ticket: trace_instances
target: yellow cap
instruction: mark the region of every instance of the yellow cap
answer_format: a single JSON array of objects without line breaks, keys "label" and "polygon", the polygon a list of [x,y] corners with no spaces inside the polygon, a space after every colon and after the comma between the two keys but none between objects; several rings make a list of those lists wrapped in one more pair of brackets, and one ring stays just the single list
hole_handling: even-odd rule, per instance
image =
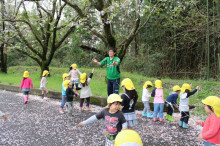
[{"label": "yellow cap", "polygon": [[85,83],[86,79],[86,73],[84,73],[80,75],[80,81],[81,83]]},{"label": "yellow cap", "polygon": [[217,116],[218,117],[220,118],[220,98],[216,96],[209,96],[203,100],[202,101],[203,104],[211,106],[213,108],[214,112]]},{"label": "yellow cap", "polygon": [[113,146],[123,146],[130,145],[139,146],[143,146],[142,140],[141,139],[139,135],[136,131],[127,129],[126,130],[122,130],[121,133],[120,131],[116,137],[115,141],[115,145]]},{"label": "yellow cap", "polygon": [[163,88],[162,85],[162,81],[160,80],[156,80],[155,83],[155,87],[158,88]]},{"label": "yellow cap", "polygon": [[144,85],[143,84],[143,89],[147,88],[148,85],[153,86],[152,82],[150,81],[146,81]]},{"label": "yellow cap", "polygon": [[112,94],[108,96],[107,100],[107,104],[108,104],[118,101],[118,102],[122,102],[122,100],[121,96],[120,96],[117,94]]},{"label": "yellow cap", "polygon": [[74,69],[77,69],[77,64],[73,64],[70,66]]},{"label": "yellow cap", "polygon": [[65,73],[62,75],[63,81],[65,81],[65,78],[69,76],[69,74]]},{"label": "yellow cap", "polygon": [[67,90],[68,87],[69,82],[70,84],[70,80],[65,80],[63,83],[64,86]]},{"label": "yellow cap", "polygon": [[25,78],[29,77],[29,72],[27,71],[26,70],[23,74],[24,79]]},{"label": "yellow cap", "polygon": [[44,69],[42,76],[46,76],[44,75],[49,74],[49,71],[45,70]]},{"label": "yellow cap", "polygon": [[173,90],[174,92],[182,89],[177,85],[176,84],[173,88]]},{"label": "yellow cap", "polygon": [[121,82],[121,86],[123,86],[128,90],[134,90],[135,88],[133,82],[130,80],[132,79],[126,78]]},{"label": "yellow cap", "polygon": [[191,86],[187,83],[184,83],[181,88],[181,93],[184,93],[186,89],[191,90]]}]

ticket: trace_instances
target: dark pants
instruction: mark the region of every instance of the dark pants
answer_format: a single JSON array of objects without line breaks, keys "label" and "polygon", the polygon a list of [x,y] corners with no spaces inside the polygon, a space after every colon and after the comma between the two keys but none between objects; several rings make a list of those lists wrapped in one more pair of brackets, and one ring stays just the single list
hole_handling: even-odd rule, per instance
[{"label": "dark pants", "polygon": [[181,111],[181,117],[180,121],[182,121],[186,123],[187,125],[188,123],[189,117],[189,115],[190,117],[189,112],[183,111],[185,112]]},{"label": "dark pants", "polygon": [[80,98],[80,107],[83,107],[84,99],[86,99],[87,103],[86,106],[89,107],[90,101],[90,97],[87,98]]},{"label": "dark pants", "polygon": [[166,101],[165,104],[167,108],[167,114],[172,116],[172,115],[174,111],[174,109],[173,104],[170,103]]},{"label": "dark pants", "polygon": [[111,94],[115,93],[118,94],[119,93],[119,89],[120,79],[121,78],[113,80],[108,79],[107,86],[108,96]]}]

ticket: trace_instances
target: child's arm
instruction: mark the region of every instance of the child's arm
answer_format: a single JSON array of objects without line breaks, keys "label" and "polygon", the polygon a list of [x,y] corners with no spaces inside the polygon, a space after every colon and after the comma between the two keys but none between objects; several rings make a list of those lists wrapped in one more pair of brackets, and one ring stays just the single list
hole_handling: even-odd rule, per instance
[{"label": "child's arm", "polygon": [[220,127],[220,122],[216,119],[212,119],[214,118],[210,119],[207,121],[205,122],[209,122],[205,124],[209,125],[209,129],[207,131],[203,131],[202,133],[202,137],[203,139],[207,139],[211,138],[216,135],[219,131]]},{"label": "child's arm", "polygon": [[196,93],[197,91],[197,89],[198,91],[200,87],[198,85],[195,90],[191,92],[190,91],[187,95],[187,98],[192,95]]},{"label": "child's arm", "polygon": [[97,115],[94,115],[92,116],[86,120],[82,122],[79,123],[78,126],[84,126],[89,124],[98,120],[96,116]]},{"label": "child's arm", "polygon": [[77,70],[78,74],[81,75],[82,74],[79,70],[78,68]]}]

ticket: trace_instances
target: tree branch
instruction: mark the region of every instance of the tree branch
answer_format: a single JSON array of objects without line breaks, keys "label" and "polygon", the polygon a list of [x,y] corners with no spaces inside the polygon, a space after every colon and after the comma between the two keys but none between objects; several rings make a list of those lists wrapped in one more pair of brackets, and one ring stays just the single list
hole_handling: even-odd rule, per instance
[{"label": "tree branch", "polygon": [[86,16],[80,8],[75,4],[70,3],[68,0],[61,0],[64,2],[74,9],[79,15],[82,19],[83,18],[86,17]]},{"label": "tree branch", "polygon": [[106,56],[108,54],[104,52],[95,48],[89,46],[83,45],[79,46],[79,47],[87,51],[89,51],[94,52],[103,56]]}]

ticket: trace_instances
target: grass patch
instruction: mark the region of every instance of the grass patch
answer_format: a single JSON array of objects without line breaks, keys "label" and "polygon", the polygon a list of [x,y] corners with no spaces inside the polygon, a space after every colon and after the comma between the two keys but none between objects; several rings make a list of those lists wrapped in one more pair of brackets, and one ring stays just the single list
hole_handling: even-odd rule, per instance
[{"label": "grass patch", "polygon": [[[163,78],[162,81],[163,82],[164,96],[165,100],[169,94],[172,90],[173,85],[177,85],[181,86],[184,82],[193,84],[193,90],[197,85],[201,86],[201,90],[194,95],[190,97],[190,104],[202,105],[200,104],[201,100],[208,96],[213,95],[220,96],[220,83],[212,81],[192,80],[187,79],[183,80],[175,80],[167,78]],[[31,78],[34,85],[34,88],[39,88],[40,86],[40,78],[41,80],[40,73],[40,68],[36,66],[12,66],[14,67],[9,67],[8,72],[8,74],[0,73],[0,83],[19,86],[21,82],[24,70],[25,71],[26,70],[30,72],[30,78]],[[93,95],[98,96],[107,97],[107,93],[106,72],[106,68],[95,68],[95,70],[93,78],[91,82],[91,88]],[[70,72],[68,68],[60,68],[50,67],[50,77],[47,77],[48,84],[47,86],[48,90],[61,91],[62,75],[62,74],[66,72],[66,73]],[[127,77],[131,79],[134,83],[134,84],[139,96],[139,100],[141,100],[143,85],[147,80],[149,80],[153,82],[157,79],[155,78],[151,78],[134,73],[125,72],[122,69],[122,76],[121,80]],[[80,68],[78,69],[82,72],[86,72],[88,74],[90,73],[92,69],[90,68]],[[197,109],[197,114],[203,114],[204,112],[203,107]],[[120,89],[120,93],[122,93],[123,92],[121,88]],[[153,98],[151,98],[151,101],[153,101]]]}]

